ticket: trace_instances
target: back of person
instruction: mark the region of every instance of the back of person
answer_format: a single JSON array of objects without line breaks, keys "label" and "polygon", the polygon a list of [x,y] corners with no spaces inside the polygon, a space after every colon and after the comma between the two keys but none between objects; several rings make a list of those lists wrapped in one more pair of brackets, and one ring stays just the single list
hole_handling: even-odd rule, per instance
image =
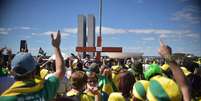
[{"label": "back of person", "polygon": [[128,99],[124,98],[124,97],[121,92],[115,92],[111,93],[108,99],[108,101],[130,101],[130,99]]},{"label": "back of person", "polygon": [[180,90],[177,84],[173,80],[166,77],[160,76],[162,75],[158,75],[153,77],[152,77],[149,82],[149,86],[147,92],[147,99],[150,101],[182,101],[182,95]]},{"label": "back of person", "polygon": [[56,72],[55,70],[54,75],[50,76],[46,81],[43,77],[38,76],[40,67],[38,63],[36,62],[34,58],[30,53],[22,52],[16,54],[11,63],[11,70],[12,74],[15,78],[16,81],[15,81],[13,85],[2,94],[1,93],[0,100],[3,101],[47,101],[51,100],[55,97],[59,84],[59,79],[63,79],[65,73],[64,72],[65,70],[64,65],[63,58],[60,51],[60,41],[61,35],[59,30],[57,33],[51,34],[52,41],[52,45],[54,49],[56,60]]},{"label": "back of person", "polygon": [[41,84],[34,85],[34,82],[30,81],[29,84],[24,82],[16,82],[12,85],[10,89],[9,89],[1,95],[1,98],[0,96],[1,101],[30,101],[37,100],[46,101],[52,99],[55,95],[59,85],[59,81],[57,77],[52,76],[50,77],[46,80],[44,82],[44,86],[41,82]]},{"label": "back of person", "polygon": [[81,93],[80,91],[80,93],[76,93],[71,91],[69,91],[66,95],[70,98],[75,101],[94,101],[94,98],[90,96],[85,93]]},{"label": "back of person", "polygon": [[147,89],[149,86],[149,81],[145,80],[140,80],[136,82],[133,87],[133,91],[132,94],[133,92],[133,97],[134,101],[144,101],[148,98],[146,98]]},{"label": "back of person", "polygon": [[87,75],[82,71],[76,71],[74,72],[73,72],[70,78],[70,81],[72,86],[71,90],[66,93],[66,97],[67,96],[77,101],[94,101],[94,99],[90,96],[85,93],[82,92],[84,92],[87,81]]}]

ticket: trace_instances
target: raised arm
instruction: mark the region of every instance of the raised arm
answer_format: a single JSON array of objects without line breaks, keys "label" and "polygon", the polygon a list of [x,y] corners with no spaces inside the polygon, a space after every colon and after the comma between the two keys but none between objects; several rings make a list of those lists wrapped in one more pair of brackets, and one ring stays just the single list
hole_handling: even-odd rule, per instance
[{"label": "raised arm", "polygon": [[184,74],[175,61],[172,57],[172,51],[170,47],[166,45],[161,41],[160,44],[159,53],[164,59],[165,57],[165,60],[169,63],[170,67],[171,70],[176,81],[180,87],[183,95],[183,100],[186,101],[190,101],[190,94],[189,90]]},{"label": "raised arm", "polygon": [[60,49],[61,35],[59,30],[57,33],[55,33],[51,34],[52,43],[52,47],[53,46],[56,59],[56,72],[54,73],[56,77],[59,77],[57,78],[62,79],[64,77],[65,73],[64,62]]}]

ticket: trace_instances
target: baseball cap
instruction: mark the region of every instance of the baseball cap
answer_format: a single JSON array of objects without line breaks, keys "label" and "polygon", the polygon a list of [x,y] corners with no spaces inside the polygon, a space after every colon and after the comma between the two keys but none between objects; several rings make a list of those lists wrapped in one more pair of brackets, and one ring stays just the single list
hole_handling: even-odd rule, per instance
[{"label": "baseball cap", "polygon": [[29,73],[36,69],[36,68],[38,64],[34,59],[32,55],[29,53],[21,52],[17,54],[16,55],[11,62],[11,67],[12,69],[15,73],[15,75],[20,76],[24,76]]}]

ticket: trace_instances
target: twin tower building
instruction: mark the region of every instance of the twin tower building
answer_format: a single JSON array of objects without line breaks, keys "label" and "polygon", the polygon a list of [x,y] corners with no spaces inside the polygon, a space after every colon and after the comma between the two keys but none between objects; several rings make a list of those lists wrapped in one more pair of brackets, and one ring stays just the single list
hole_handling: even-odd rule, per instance
[{"label": "twin tower building", "polygon": [[[93,15],[83,16],[85,15],[79,15],[78,18],[78,25],[77,34],[78,32],[77,37],[77,46],[80,47],[95,47],[95,29],[96,31],[95,23],[95,16]],[[93,52],[87,52],[87,54],[91,56],[92,57],[96,56],[95,55],[95,53]],[[79,54],[83,57],[85,57],[86,56],[86,52],[79,52]]]}]

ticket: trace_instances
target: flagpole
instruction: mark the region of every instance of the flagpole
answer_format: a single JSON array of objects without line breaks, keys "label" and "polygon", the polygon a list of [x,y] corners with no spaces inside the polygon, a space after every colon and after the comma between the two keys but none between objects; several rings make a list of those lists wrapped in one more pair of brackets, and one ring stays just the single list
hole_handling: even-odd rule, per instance
[{"label": "flagpole", "polygon": [[99,18],[100,16],[99,21],[99,25],[100,23],[99,28],[99,36],[101,36],[102,32],[101,33],[102,23],[102,0],[99,0],[99,5],[100,3],[99,8]]},{"label": "flagpole", "polygon": [[[100,23],[99,28],[99,36],[97,38],[97,47],[102,47],[102,35],[100,34],[102,34],[101,30],[102,24],[102,0],[99,0],[99,25]],[[100,62],[101,56],[101,52],[97,52],[96,56],[96,60],[99,60]]]}]

